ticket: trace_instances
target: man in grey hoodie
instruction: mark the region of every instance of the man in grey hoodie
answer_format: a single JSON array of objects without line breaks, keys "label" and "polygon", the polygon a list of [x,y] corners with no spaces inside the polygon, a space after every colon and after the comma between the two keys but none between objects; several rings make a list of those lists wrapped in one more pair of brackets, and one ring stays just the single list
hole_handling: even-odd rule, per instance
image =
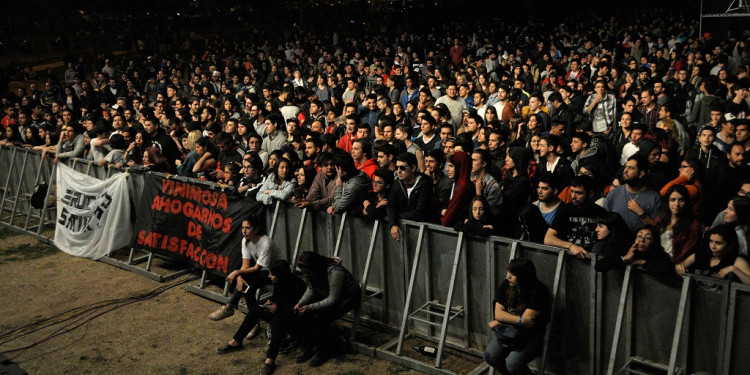
[{"label": "man in grey hoodie", "polygon": [[371,183],[370,179],[366,174],[355,167],[354,161],[351,155],[343,150],[336,148],[333,152],[333,164],[336,168],[337,176],[335,182],[336,185],[333,202],[327,211],[330,214],[342,213],[352,207],[357,203],[361,203],[364,199]]}]

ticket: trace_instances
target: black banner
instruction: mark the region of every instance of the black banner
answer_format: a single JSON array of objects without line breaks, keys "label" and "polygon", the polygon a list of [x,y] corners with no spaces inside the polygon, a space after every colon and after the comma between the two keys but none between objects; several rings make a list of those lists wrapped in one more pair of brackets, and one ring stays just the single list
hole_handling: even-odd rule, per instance
[{"label": "black banner", "polygon": [[141,201],[136,203],[136,220],[134,231],[133,246],[167,256],[179,263],[195,266],[216,274],[225,275],[241,266],[241,225],[244,218],[251,214],[258,215],[262,213],[263,205],[249,198],[191,183],[169,179],[147,174],[144,178],[143,192],[140,196]]}]

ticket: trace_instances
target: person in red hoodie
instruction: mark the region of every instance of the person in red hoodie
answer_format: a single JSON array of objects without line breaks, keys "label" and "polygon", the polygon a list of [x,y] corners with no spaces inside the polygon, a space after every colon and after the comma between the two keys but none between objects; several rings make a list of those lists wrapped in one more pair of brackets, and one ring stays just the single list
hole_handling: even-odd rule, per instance
[{"label": "person in red hoodie", "polygon": [[367,139],[354,139],[352,145],[351,154],[354,160],[356,168],[366,173],[371,179],[378,168],[378,165],[376,161],[372,156],[372,152],[373,146],[371,141]]},{"label": "person in red hoodie", "polygon": [[470,181],[471,169],[471,159],[470,155],[462,151],[458,151],[451,155],[447,155],[446,170],[446,175],[454,180],[454,187],[448,205],[441,212],[441,222],[443,226],[452,227],[458,222],[466,218],[469,207],[469,203],[475,195],[475,185]]}]

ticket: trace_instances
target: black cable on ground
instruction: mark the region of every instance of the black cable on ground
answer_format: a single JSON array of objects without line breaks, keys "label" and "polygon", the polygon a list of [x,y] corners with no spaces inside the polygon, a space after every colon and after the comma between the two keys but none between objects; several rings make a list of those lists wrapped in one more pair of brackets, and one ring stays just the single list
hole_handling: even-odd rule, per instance
[{"label": "black cable on ground", "polygon": [[88,331],[88,325],[96,318],[131,304],[150,299],[159,295],[168,290],[199,278],[195,276],[169,285],[164,285],[145,293],[131,297],[112,299],[74,308],[64,312],[0,334],[0,345],[8,343],[42,330],[62,324],[62,326],[52,333],[38,341],[22,347],[3,351],[3,354],[7,353],[18,352],[11,360],[15,359],[28,349],[36,346],[54,338],[70,332],[84,325],[86,329],[81,337],[63,346],[28,359],[21,360],[16,362],[28,361],[63,349],[84,338]]}]

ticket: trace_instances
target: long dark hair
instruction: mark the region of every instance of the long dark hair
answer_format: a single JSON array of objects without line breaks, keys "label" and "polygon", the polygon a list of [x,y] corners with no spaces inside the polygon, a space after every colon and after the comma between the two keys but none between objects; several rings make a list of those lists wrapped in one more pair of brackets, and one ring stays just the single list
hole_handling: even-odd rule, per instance
[{"label": "long dark hair", "polygon": [[[737,234],[730,224],[722,224],[710,230],[707,235],[708,240],[712,234],[720,235],[726,243],[727,248],[722,255],[722,259],[733,259],[737,257],[739,252],[739,243]],[[709,241],[707,240],[704,247],[710,254]]]},{"label": "long dark hair", "polygon": [[[286,158],[281,157],[278,161],[273,170],[274,176],[274,181],[279,185],[283,183],[290,180],[289,177],[292,172],[292,164],[290,160]],[[287,163],[287,173],[283,176],[279,175],[279,168],[282,163]]]},{"label": "long dark hair", "polygon": [[646,224],[641,226],[636,229],[635,234],[637,237],[637,233],[643,230],[647,230],[647,231],[651,232],[652,238],[652,243],[650,247],[646,250],[644,256],[645,256],[659,252],[663,252],[664,250],[661,244],[660,239],[661,231],[655,226],[650,224]]},{"label": "long dark hair", "polygon": [[298,267],[304,271],[308,276],[307,280],[310,286],[320,286],[327,282],[327,268],[335,263],[335,259],[320,255],[311,251],[306,251],[301,254],[298,263]]},{"label": "long dark hair", "polygon": [[516,277],[517,281],[516,285],[508,288],[507,294],[509,306],[515,306],[518,302],[518,298],[525,299],[533,286],[538,283],[535,266],[531,261],[525,258],[518,258],[510,261],[508,265],[508,272],[512,274]]},{"label": "long dark hair", "polygon": [[[485,199],[483,195],[476,195],[471,201],[469,206],[468,215],[468,221],[477,221],[483,224],[490,224],[494,222],[494,217],[489,204],[487,200]],[[484,208],[484,212],[482,216],[479,220],[475,219],[473,213],[473,204],[478,201],[481,202]]]},{"label": "long dark hair", "polygon": [[614,212],[608,212],[601,215],[596,218],[596,224],[600,224],[606,226],[610,233],[608,237],[614,242],[623,246],[628,246],[625,244],[632,244],[634,239],[633,233],[631,233],[628,226],[619,214]]},{"label": "long dark hair", "polygon": [[670,226],[672,215],[669,205],[669,200],[672,193],[678,193],[685,199],[686,203],[682,211],[676,214],[676,224],[673,229],[673,233],[683,233],[687,231],[693,218],[692,207],[692,202],[688,191],[685,186],[676,184],[670,187],[665,195],[666,201],[662,206],[660,215],[661,220],[657,225],[660,231],[664,231]]}]

